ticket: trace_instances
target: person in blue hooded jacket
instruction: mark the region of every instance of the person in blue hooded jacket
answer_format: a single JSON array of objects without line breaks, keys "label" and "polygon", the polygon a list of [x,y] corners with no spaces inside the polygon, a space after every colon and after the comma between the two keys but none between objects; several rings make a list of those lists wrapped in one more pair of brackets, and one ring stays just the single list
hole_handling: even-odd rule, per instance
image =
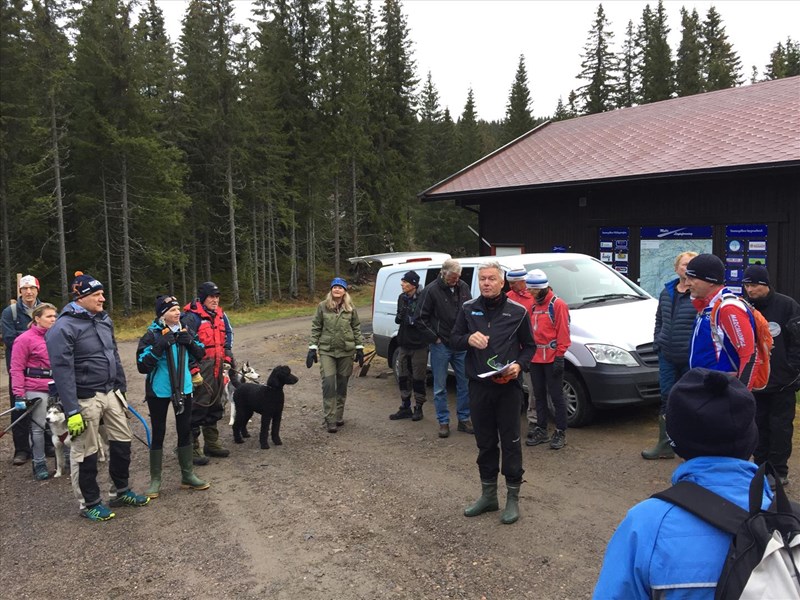
[{"label": "person in blue hooded jacket", "polygon": [[137,349],[137,367],[140,373],[146,374],[146,399],[151,417],[152,437],[150,451],[150,485],[145,494],[149,498],[156,498],[160,495],[162,473],[163,447],[168,409],[171,403],[174,409],[177,437],[177,453],[181,471],[181,489],[204,490],[210,488],[209,484],[196,476],[193,471],[191,419],[192,411],[192,378],[189,365],[190,356],[197,361],[203,358],[205,351],[195,332],[190,331],[181,324],[181,308],[175,296],[157,296],[155,303],[155,319],[140,340]]},{"label": "person in blue hooded jacket", "polygon": [[656,314],[654,336],[654,349],[659,359],[659,381],[661,402],[659,416],[659,438],[654,446],[640,453],[643,458],[649,460],[662,458],[670,459],[675,457],[665,432],[665,418],[667,398],[673,385],[689,368],[689,350],[697,314],[697,310],[692,303],[686,277],[686,269],[690,260],[698,254],[690,251],[680,254],[675,258],[674,269],[678,277],[666,283],[660,295]]},{"label": "person in blue hooded jacket", "polygon": [[[614,533],[608,545],[593,597],[598,600],[623,599],[627,600],[654,599],[710,600],[714,598],[716,584],[721,574],[732,536],[672,503],[651,497],[633,507]],[[728,373],[695,367],[678,381],[669,395],[666,417],[667,432],[677,454],[687,460],[673,472],[672,482],[689,481],[706,488],[747,510],[749,506],[749,486],[758,468],[749,459],[758,441],[758,431],[755,423],[756,405],[754,397],[744,384]],[[764,485],[762,508],[766,510],[772,502],[772,491]]]}]

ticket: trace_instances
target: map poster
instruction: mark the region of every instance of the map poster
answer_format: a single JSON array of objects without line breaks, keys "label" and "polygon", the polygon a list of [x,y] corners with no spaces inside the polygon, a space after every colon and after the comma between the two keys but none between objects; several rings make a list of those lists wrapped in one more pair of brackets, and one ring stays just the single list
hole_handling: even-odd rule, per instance
[{"label": "map poster", "polygon": [[755,264],[767,265],[767,240],[768,228],[766,224],[748,224],[746,225],[727,225],[726,230],[725,253],[724,259],[726,268],[726,284],[734,291],[741,290],[741,280],[744,270],[748,266]]},{"label": "map poster", "polygon": [[599,256],[601,261],[610,266],[619,272],[627,275],[628,271],[628,257],[629,227],[603,227],[599,229]]},{"label": "map poster", "polygon": [[713,246],[713,228],[709,226],[689,226],[685,227],[641,227],[640,232],[640,276],[639,285],[656,298],[660,295],[665,283],[676,277],[674,266],[676,257],[683,252],[692,251],[699,253],[711,253]]}]

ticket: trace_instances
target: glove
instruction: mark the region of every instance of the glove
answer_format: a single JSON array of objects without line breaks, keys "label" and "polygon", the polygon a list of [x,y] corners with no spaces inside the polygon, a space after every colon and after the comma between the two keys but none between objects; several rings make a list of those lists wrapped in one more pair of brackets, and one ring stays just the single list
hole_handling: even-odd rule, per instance
[{"label": "glove", "polygon": [[72,437],[77,437],[81,435],[86,429],[86,425],[80,413],[76,413],[68,418],[67,423],[68,431]]},{"label": "glove", "polygon": [[311,368],[313,364],[318,361],[317,353],[316,349],[309,349],[307,356],[306,363],[307,368]]},{"label": "glove", "polygon": [[224,356],[223,361],[223,369],[226,370],[231,370],[233,367],[234,361],[232,356]]},{"label": "glove", "polygon": [[163,334],[157,338],[155,340],[153,344],[153,353],[158,356],[161,356],[167,348],[171,345],[175,343],[175,337],[169,333],[167,334]]},{"label": "glove", "polygon": [[556,376],[562,376],[564,372],[565,366],[565,361],[564,356],[558,356],[554,358],[553,367],[553,374]]},{"label": "glove", "polygon": [[189,347],[193,341],[193,337],[191,333],[189,333],[186,329],[182,329],[176,334],[175,339],[178,344]]},{"label": "glove", "polygon": [[356,351],[355,357],[354,361],[358,363],[360,367],[362,367],[364,362],[364,352],[362,348],[357,348]]},{"label": "glove", "polygon": [[27,410],[28,406],[26,401],[24,397],[14,396],[14,409],[19,411],[23,411]]},{"label": "glove", "polygon": [[192,375],[191,381],[193,388],[196,388],[202,384],[204,380],[200,372],[197,372]]}]

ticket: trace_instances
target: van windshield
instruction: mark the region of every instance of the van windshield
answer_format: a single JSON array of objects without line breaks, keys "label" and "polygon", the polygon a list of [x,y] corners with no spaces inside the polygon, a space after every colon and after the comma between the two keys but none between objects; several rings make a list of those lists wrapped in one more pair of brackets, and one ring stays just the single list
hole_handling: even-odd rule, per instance
[{"label": "van windshield", "polygon": [[606,303],[615,303],[636,301],[651,298],[646,292],[604,264],[586,257],[566,260],[555,260],[525,264],[526,270],[541,269],[547,275],[549,283],[555,293],[567,303],[571,310]]}]

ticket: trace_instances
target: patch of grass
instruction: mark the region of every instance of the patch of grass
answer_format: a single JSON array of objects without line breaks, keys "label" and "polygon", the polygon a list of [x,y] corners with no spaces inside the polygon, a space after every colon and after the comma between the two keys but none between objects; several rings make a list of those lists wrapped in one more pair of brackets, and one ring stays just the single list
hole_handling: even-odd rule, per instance
[{"label": "patch of grass", "polygon": [[[233,327],[287,318],[307,316],[310,320],[313,316],[319,301],[327,294],[326,289],[318,299],[312,300],[288,301],[275,301],[266,305],[248,306],[235,310],[229,310],[223,306]],[[114,322],[117,341],[131,341],[139,339],[153,320],[153,313],[149,311],[126,317],[119,315],[112,315]],[[354,285],[350,287],[349,291],[357,307],[361,308],[367,306],[372,302],[374,283],[362,285]]]}]

